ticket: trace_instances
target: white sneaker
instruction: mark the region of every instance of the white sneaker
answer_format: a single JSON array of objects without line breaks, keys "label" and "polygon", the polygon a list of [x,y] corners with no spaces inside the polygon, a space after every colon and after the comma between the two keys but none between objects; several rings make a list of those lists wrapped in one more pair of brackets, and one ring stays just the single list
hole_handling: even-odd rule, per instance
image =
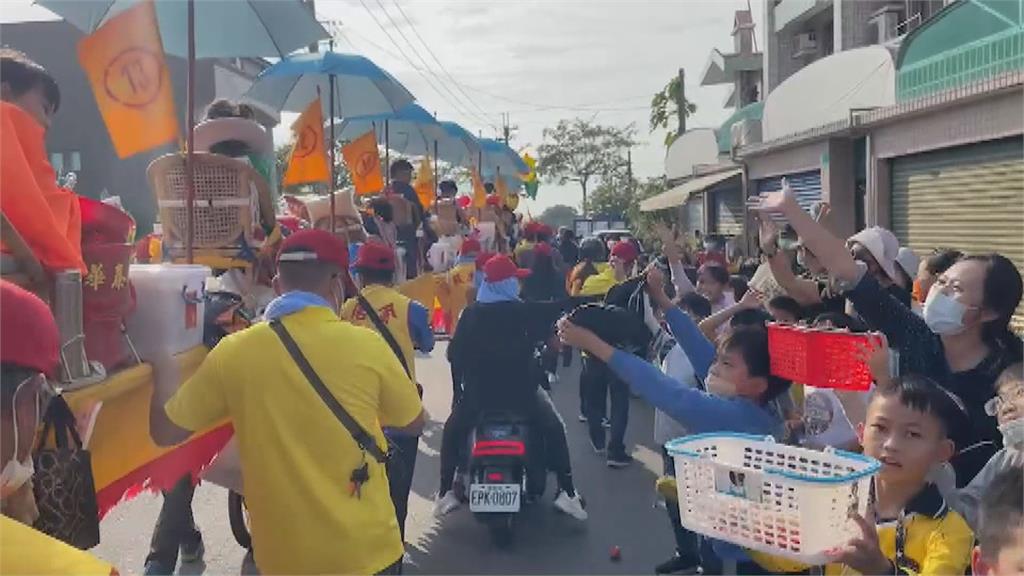
[{"label": "white sneaker", "polygon": [[557,373],[548,373],[547,377],[549,384],[554,384],[559,382],[559,377]]},{"label": "white sneaker", "polygon": [[555,507],[564,513],[571,516],[577,520],[584,521],[588,519],[588,515],[583,507],[581,499],[578,493],[574,497],[569,497],[565,491],[560,491],[553,503]]},{"label": "white sneaker", "polygon": [[460,507],[461,503],[458,497],[453,490],[450,490],[442,497],[435,499],[434,516],[440,518],[445,516],[459,507]]}]

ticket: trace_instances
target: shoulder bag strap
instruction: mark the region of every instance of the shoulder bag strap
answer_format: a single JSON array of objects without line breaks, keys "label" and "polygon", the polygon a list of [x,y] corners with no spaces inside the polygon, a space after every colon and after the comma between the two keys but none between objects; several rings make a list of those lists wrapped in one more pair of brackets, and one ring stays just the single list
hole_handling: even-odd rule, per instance
[{"label": "shoulder bag strap", "polygon": [[331,393],[310,364],[295,341],[279,319],[269,322],[271,328],[277,335],[286,349],[322,400],[351,435],[360,448],[371,455],[378,463],[385,463],[388,459],[388,454],[380,448],[373,437],[351,416]]},{"label": "shoulder bag strap", "polygon": [[387,326],[382,320],[367,299],[361,293],[356,296],[360,305],[363,309],[380,334],[388,344],[401,364],[408,377],[412,378],[411,372],[400,346]]}]

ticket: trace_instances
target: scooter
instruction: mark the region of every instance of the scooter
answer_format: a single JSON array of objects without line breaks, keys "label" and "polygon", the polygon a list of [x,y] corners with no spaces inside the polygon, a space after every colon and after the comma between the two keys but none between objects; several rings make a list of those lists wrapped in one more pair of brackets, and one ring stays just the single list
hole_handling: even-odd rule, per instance
[{"label": "scooter", "polygon": [[535,466],[537,453],[543,449],[539,442],[533,441],[525,419],[515,414],[490,412],[483,414],[470,437],[470,455],[468,473],[469,482],[468,496],[470,510],[477,520],[487,525],[493,542],[498,547],[508,546],[513,540],[515,518],[524,505],[543,495],[546,478],[546,470],[540,458],[541,467]]}]

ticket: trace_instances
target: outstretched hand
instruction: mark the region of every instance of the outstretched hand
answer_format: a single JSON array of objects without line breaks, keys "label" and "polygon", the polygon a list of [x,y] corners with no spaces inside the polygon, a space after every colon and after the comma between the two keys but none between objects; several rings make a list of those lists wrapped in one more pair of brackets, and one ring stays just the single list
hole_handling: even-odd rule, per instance
[{"label": "outstretched hand", "polygon": [[761,250],[766,253],[771,253],[778,249],[779,230],[774,221],[769,217],[761,216],[759,226],[759,242]]},{"label": "outstretched hand", "polygon": [[670,262],[677,262],[681,260],[682,256],[682,250],[678,243],[678,233],[674,226],[671,228],[661,221],[657,221],[654,225],[654,231],[661,242],[662,246],[662,252]]},{"label": "outstretched hand", "polygon": [[892,573],[893,566],[889,559],[881,552],[877,530],[874,521],[870,521],[855,513],[851,513],[849,518],[856,523],[859,530],[859,535],[853,538],[844,545],[826,553],[830,561],[848,566],[862,574],[883,574]]},{"label": "outstretched hand", "polygon": [[646,275],[646,287],[653,303],[660,308],[664,310],[672,306],[671,298],[670,300],[665,291],[665,286],[666,280],[664,272],[656,266],[653,265],[648,268]]},{"label": "outstretched hand", "polygon": [[764,303],[764,294],[753,288],[748,288],[747,292],[744,294],[739,303],[744,309],[758,309],[763,307]]},{"label": "outstretched hand", "polygon": [[563,344],[588,352],[605,362],[609,360],[614,350],[611,346],[590,330],[573,323],[567,318],[563,318],[557,323],[558,335]]},{"label": "outstretched hand", "polygon": [[780,191],[768,193],[761,197],[760,201],[754,203],[752,207],[758,211],[770,214],[784,214],[786,211],[794,206],[799,206],[797,202],[796,197],[787,179],[783,179],[782,183],[782,187]]}]

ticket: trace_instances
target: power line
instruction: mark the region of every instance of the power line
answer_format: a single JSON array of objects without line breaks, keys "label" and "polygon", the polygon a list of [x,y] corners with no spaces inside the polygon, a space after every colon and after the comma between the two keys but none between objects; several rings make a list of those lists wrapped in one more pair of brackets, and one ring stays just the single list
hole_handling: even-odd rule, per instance
[{"label": "power line", "polygon": [[451,103],[442,91],[436,87],[433,81],[417,66],[412,61],[394,38],[387,30],[370,8],[366,4],[364,0],[359,0],[360,3],[376,24],[398,51],[401,55],[401,59],[405,60],[408,64],[414,68],[427,83],[445,102],[453,107],[458,114],[468,119],[472,117],[467,115],[457,106]]},{"label": "power line", "polygon": [[463,97],[482,114],[486,116],[486,112],[469,96],[444,65],[419,33],[412,21],[404,11],[399,2],[396,0],[394,4],[414,34],[416,36],[432,58],[451,83],[455,86]]},{"label": "power line", "polygon": [[[480,93],[492,98],[530,107],[531,108],[511,111],[518,113],[541,112],[553,110],[562,110],[583,112],[604,111],[624,111],[647,110],[650,106],[642,106],[617,108],[599,107],[605,104],[624,102],[645,98],[651,98],[657,91],[646,94],[638,95],[602,102],[570,105],[542,104],[511,98],[484,90],[459,81],[454,81],[457,86]],[[349,29],[348,33],[358,36],[364,42],[384,53],[398,59],[406,59],[402,56],[396,55],[393,51],[383,46],[364,35],[353,29]],[[408,61],[408,64],[418,71],[423,72],[422,68]],[[349,43],[355,48],[355,44],[348,39]],[[493,115],[498,112],[491,112],[487,114]]]},{"label": "power line", "polygon": [[443,79],[433,70],[410,40],[402,29],[387,10],[381,0],[374,0],[385,16],[417,58],[423,65],[427,72],[431,74],[438,83],[452,98],[451,104],[457,107],[460,113],[469,118],[476,116],[477,120],[482,120],[485,125],[489,125],[496,130],[498,128],[493,123],[484,116],[480,116],[464,105],[455,93],[448,87]]}]

